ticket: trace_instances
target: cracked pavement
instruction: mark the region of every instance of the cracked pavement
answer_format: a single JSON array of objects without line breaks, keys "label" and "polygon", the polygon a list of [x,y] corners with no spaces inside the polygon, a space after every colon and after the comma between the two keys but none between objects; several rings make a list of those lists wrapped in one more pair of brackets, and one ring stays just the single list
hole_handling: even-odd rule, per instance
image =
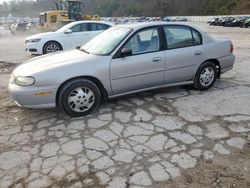
[{"label": "cracked pavement", "polygon": [[[122,188],[166,187],[169,182],[182,177],[186,171],[191,171],[199,166],[201,162],[223,160],[238,153],[241,158],[242,153],[250,144],[250,59],[250,39],[243,38],[250,35],[250,29],[210,27],[204,24],[196,23],[211,35],[231,37],[235,46],[235,53],[237,57],[235,68],[224,75],[218,80],[213,88],[207,91],[197,91],[189,87],[179,87],[162,89],[118,98],[102,104],[98,112],[87,117],[75,118],[70,118],[58,110],[36,110],[20,109],[8,98],[7,85],[12,64],[1,67],[0,83],[0,187],[99,187]],[[229,183],[234,187],[250,187],[250,154],[246,153],[245,167],[240,170],[242,183],[237,180]],[[218,187],[220,183],[216,181],[207,187]],[[229,161],[227,168],[234,163]],[[190,184],[183,187],[194,187]]]}]

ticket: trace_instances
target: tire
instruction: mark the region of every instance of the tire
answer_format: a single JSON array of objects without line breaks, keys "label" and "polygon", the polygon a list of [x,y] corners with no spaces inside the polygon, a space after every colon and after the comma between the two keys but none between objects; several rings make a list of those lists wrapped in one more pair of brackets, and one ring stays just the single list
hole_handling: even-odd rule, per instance
[{"label": "tire", "polygon": [[73,117],[76,117],[85,116],[98,109],[99,106],[101,102],[101,94],[99,89],[92,81],[85,79],[75,79],[70,81],[63,85],[59,92],[58,99],[58,103],[61,109],[67,114]]},{"label": "tire", "polygon": [[217,69],[215,64],[211,62],[205,62],[199,67],[194,78],[194,82],[193,86],[195,89],[202,90],[206,90],[212,87],[216,81],[217,77]]},{"label": "tire", "polygon": [[52,52],[60,51],[62,50],[62,46],[57,42],[51,41],[52,42],[48,42],[44,45],[43,50],[43,54],[54,53]]}]

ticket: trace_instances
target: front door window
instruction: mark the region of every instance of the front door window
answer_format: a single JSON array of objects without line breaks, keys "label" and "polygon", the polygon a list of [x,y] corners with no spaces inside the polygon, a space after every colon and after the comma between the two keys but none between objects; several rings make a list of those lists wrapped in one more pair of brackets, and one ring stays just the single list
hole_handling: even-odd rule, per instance
[{"label": "front door window", "polygon": [[160,47],[158,28],[151,28],[139,32],[132,37],[127,43],[124,47],[132,50],[132,54],[134,55],[146,53],[152,52],[159,51]]}]

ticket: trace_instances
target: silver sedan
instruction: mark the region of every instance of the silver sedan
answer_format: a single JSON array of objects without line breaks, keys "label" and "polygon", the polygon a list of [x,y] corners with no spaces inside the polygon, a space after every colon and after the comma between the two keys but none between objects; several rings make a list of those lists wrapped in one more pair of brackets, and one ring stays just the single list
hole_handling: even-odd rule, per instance
[{"label": "silver sedan", "polygon": [[60,107],[63,111],[72,116],[81,116],[86,115],[97,109],[103,99],[165,87],[191,84],[197,89],[202,90],[206,90],[213,86],[216,80],[223,73],[233,68],[235,59],[232,42],[228,39],[223,39],[213,38],[201,30],[188,24],[165,23],[161,22],[155,23],[142,23],[117,26],[110,28],[87,43],[79,49],[37,57],[26,62],[17,67],[13,72],[9,84],[9,91],[11,96],[16,102],[20,106],[31,108],[47,108]]}]

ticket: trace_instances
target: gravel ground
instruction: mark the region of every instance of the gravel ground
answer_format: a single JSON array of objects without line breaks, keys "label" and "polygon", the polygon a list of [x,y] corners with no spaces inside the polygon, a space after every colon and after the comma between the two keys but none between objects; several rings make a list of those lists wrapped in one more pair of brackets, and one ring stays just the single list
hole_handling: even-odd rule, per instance
[{"label": "gravel ground", "polygon": [[23,42],[25,37],[19,36],[0,38],[0,74],[0,187],[90,187],[131,188],[155,187],[160,188],[186,188],[227,187],[245,188],[250,187],[250,72],[250,29],[214,27],[210,27],[203,23],[193,23],[212,35],[231,38],[235,46],[236,63],[233,70],[223,75],[209,91],[201,92],[188,87],[177,87],[142,93],[114,99],[102,105],[98,113],[82,118],[70,118],[58,110],[36,110],[20,109],[8,98],[7,87],[10,72],[17,64],[32,57],[25,54]]}]

